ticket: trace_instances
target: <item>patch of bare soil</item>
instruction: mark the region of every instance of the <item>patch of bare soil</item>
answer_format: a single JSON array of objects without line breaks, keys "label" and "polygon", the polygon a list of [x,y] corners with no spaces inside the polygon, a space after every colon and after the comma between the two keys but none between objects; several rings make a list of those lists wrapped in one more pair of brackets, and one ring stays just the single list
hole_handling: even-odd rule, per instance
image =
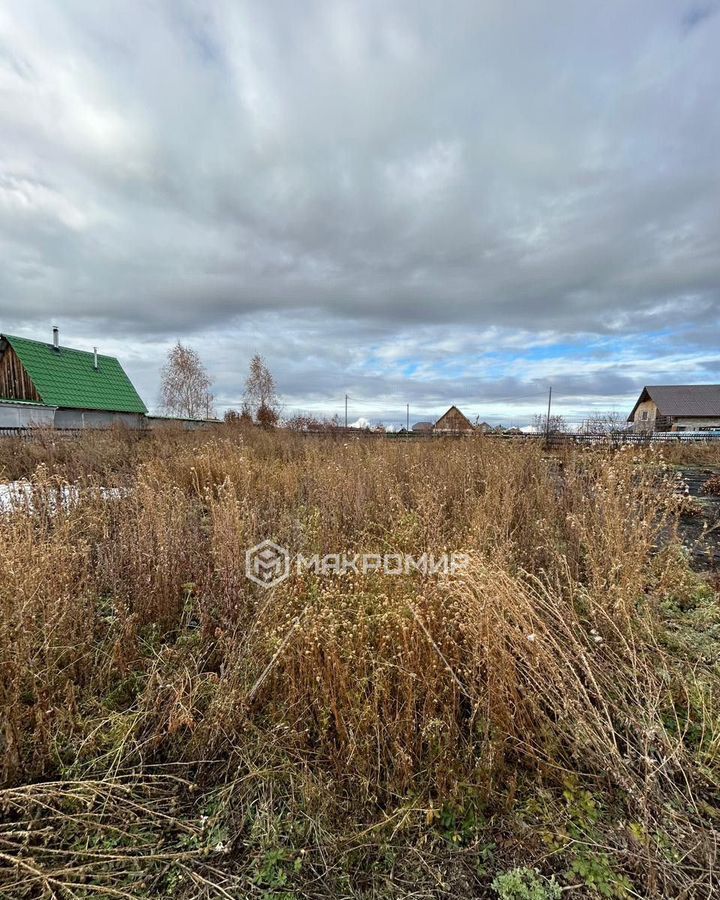
[{"label": "patch of bare soil", "polygon": [[680,520],[680,532],[684,543],[690,552],[693,566],[696,570],[716,572],[720,565],[720,495],[707,489],[707,485],[717,484],[720,479],[720,470],[716,467],[692,466],[684,466],[681,471],[688,490],[688,494],[692,499],[692,508],[682,514]]}]

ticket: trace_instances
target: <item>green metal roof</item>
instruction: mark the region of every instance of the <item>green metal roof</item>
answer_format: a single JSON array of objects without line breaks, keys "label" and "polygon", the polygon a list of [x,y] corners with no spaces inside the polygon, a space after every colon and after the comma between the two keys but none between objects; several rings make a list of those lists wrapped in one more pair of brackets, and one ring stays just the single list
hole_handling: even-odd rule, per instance
[{"label": "green metal roof", "polygon": [[109,356],[98,355],[98,369],[94,369],[94,353],[62,347],[56,349],[50,344],[8,335],[1,335],[13,348],[33,382],[44,404],[58,407],[146,414],[147,409],[117,359]]}]

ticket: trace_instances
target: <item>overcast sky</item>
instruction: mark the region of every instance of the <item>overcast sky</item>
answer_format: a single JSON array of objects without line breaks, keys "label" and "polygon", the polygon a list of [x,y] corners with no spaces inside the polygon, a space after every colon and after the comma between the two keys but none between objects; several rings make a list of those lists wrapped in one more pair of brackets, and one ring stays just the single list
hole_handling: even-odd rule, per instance
[{"label": "overcast sky", "polygon": [[402,422],[409,401],[412,420],[434,417],[454,402],[472,417],[520,424],[542,409],[550,382],[560,410],[576,419],[592,408],[627,411],[644,383],[720,381],[720,9],[717,3],[662,0],[517,0],[407,0],[253,0],[113,0],[4,0],[0,13],[0,331],[46,339],[57,322],[64,344],[118,354],[149,407],[157,405],[159,369],[169,345],[179,338],[199,350],[213,376],[219,410],[239,404],[250,355],[259,350],[274,373],[287,411],[342,412],[347,391],[351,416]]}]

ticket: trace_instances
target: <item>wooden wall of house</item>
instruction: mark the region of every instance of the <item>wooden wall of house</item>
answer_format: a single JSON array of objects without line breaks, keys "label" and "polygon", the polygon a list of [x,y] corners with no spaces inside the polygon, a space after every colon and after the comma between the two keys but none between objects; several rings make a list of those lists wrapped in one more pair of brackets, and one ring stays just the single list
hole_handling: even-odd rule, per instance
[{"label": "wooden wall of house", "polygon": [[440,418],[436,423],[434,427],[435,431],[461,432],[472,431],[472,426],[460,412],[452,408]]},{"label": "wooden wall of house", "polygon": [[32,381],[17,355],[10,345],[6,345],[5,349],[0,358],[0,398],[42,402],[40,397]]}]

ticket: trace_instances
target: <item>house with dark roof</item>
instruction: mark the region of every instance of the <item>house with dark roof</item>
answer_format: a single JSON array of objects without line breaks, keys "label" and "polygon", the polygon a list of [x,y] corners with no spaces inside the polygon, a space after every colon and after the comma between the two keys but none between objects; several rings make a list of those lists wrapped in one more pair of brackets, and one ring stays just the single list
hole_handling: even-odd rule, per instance
[{"label": "house with dark roof", "polygon": [[53,328],[53,342],[46,343],[4,334],[0,334],[0,427],[25,427],[36,425],[70,429],[89,427],[108,427],[118,423],[133,428],[145,428],[147,409],[121,365],[115,357],[60,346],[58,330]]},{"label": "house with dark roof", "polygon": [[453,405],[438,419],[433,428],[433,433],[440,434],[467,434],[475,432],[473,426],[467,418],[457,407]]},{"label": "house with dark roof", "polygon": [[635,432],[709,430],[720,430],[720,385],[704,384],[692,385],[652,385],[644,387],[628,419]]}]

